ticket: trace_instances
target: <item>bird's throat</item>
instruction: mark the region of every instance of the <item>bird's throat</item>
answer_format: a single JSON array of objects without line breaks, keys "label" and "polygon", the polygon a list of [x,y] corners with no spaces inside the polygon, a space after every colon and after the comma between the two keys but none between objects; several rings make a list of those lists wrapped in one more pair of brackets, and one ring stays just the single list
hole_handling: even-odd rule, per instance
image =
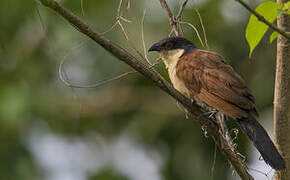
[{"label": "bird's throat", "polygon": [[186,96],[190,98],[190,93],[189,91],[184,84],[182,80],[181,80],[177,77],[176,70],[177,64],[181,56],[183,55],[184,51],[183,49],[175,49],[177,50],[166,51],[160,52],[161,57],[168,71],[168,74],[171,81],[174,87],[179,91]]},{"label": "bird's throat", "polygon": [[175,67],[179,59],[183,54],[184,53],[184,49],[176,49],[174,50],[166,51],[162,51],[161,50],[160,55],[167,69]]}]

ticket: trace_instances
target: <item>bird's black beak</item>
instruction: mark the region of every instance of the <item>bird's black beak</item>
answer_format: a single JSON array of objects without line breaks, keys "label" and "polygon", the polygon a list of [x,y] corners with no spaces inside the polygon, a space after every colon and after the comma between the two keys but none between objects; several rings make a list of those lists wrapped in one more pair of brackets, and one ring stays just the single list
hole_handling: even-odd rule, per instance
[{"label": "bird's black beak", "polygon": [[148,51],[150,52],[151,51],[160,51],[161,50],[161,46],[157,43],[154,44],[150,47]]}]

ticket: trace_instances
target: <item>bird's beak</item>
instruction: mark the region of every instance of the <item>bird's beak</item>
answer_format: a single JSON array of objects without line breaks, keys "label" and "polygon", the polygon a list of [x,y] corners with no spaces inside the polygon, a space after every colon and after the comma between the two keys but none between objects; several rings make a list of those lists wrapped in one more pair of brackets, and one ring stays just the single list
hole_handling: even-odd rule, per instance
[{"label": "bird's beak", "polygon": [[160,45],[157,43],[154,44],[150,47],[148,51],[150,52],[151,51],[160,51],[161,49]]}]

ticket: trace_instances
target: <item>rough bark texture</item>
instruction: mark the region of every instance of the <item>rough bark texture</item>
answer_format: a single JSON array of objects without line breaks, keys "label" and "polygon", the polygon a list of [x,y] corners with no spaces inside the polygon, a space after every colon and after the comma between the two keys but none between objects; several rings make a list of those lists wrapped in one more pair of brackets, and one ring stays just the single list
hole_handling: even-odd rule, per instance
[{"label": "rough bark texture", "polygon": [[[280,171],[281,172],[276,172],[275,177],[276,180],[290,180],[290,41],[283,36],[279,36],[277,42],[277,51],[276,74],[275,86],[274,109],[274,133],[276,142],[281,153],[284,158],[286,165],[286,170]],[[280,15],[277,20],[278,27],[290,33],[290,15]],[[284,3],[289,0],[277,0],[278,3]]]}]

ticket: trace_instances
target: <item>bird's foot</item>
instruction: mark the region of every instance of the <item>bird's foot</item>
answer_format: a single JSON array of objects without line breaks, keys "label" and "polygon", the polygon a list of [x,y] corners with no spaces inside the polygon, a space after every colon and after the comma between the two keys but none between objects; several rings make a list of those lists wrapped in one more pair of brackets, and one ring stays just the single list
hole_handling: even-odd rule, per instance
[{"label": "bird's foot", "polygon": [[208,112],[209,114],[209,116],[208,117],[212,119],[215,117],[218,112],[216,109],[214,109]]},{"label": "bird's foot", "polygon": [[201,128],[204,133],[204,135],[207,139],[209,137],[208,134],[207,130],[206,129],[205,125],[202,125]]},{"label": "bird's foot", "polygon": [[195,100],[194,99],[190,99],[191,101],[191,102],[192,107],[195,103]]},{"label": "bird's foot", "polygon": [[[176,106],[183,112],[185,113],[185,118],[188,119],[189,119],[190,113],[183,105],[178,102],[176,102]],[[194,101],[192,98],[191,101],[192,105],[194,102]]]},{"label": "bird's foot", "polygon": [[[186,108],[184,108],[185,116],[186,119],[189,119],[190,113]],[[190,99],[191,101],[191,106],[193,106],[195,102],[195,100],[194,99]]]},{"label": "bird's foot", "polygon": [[242,161],[242,162],[246,162],[246,156],[242,155],[241,153],[237,152],[237,153],[240,157]]},{"label": "bird's foot", "polygon": [[190,113],[186,110],[185,114],[185,118],[188,119],[189,119],[189,117]]}]

